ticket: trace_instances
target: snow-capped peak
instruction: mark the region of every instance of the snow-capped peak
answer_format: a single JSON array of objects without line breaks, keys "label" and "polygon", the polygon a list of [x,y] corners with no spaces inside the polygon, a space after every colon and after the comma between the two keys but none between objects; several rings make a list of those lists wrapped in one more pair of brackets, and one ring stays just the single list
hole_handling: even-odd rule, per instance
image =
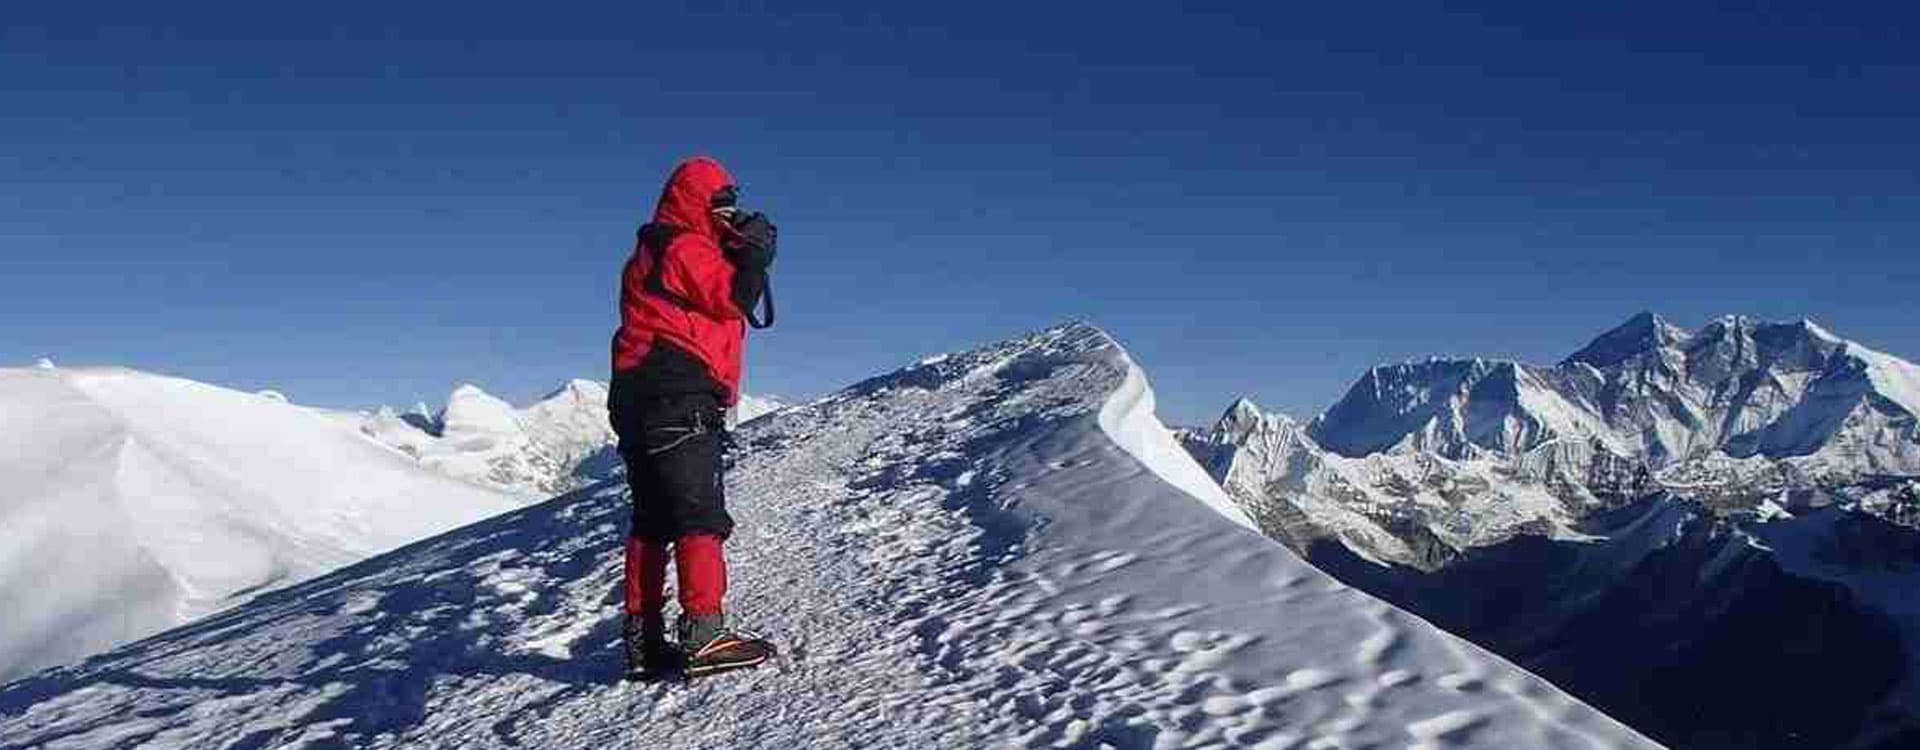
[{"label": "snow-capped peak", "polygon": [[1345,456],[1424,451],[1459,459],[1489,456],[1514,458],[1559,440],[1594,441],[1614,455],[1642,457],[1659,466],[1723,451],[1739,457],[1759,453],[1773,458],[1811,454],[1839,444],[1847,455],[1864,458],[1861,471],[1920,471],[1920,443],[1910,426],[1920,411],[1920,377],[1912,364],[1841,339],[1810,321],[1773,323],[1742,316],[1723,316],[1693,333],[1650,313],[1642,313],[1600,336],[1556,367],[1538,367],[1496,360],[1446,359],[1373,368],[1340,400],[1312,423],[1309,433],[1323,446]]},{"label": "snow-capped peak", "polygon": [[1860,361],[1864,366],[1864,371],[1876,394],[1905,410],[1911,416],[1920,419],[1920,367],[1907,361],[1846,340],[1843,350],[1846,356]]},{"label": "snow-capped peak", "polygon": [[1249,433],[1259,430],[1293,429],[1297,426],[1291,418],[1284,414],[1266,412],[1250,398],[1240,397],[1218,418],[1206,434],[1206,439],[1232,441],[1239,440]]},{"label": "snow-capped peak", "polygon": [[1573,403],[1554,383],[1558,376],[1507,359],[1440,359],[1373,368],[1336,403],[1309,425],[1309,433],[1318,444],[1347,457],[1383,452],[1433,451],[1456,458],[1487,451],[1518,454],[1560,436],[1597,434],[1599,421]]},{"label": "snow-capped peak", "polygon": [[1798,324],[1813,337],[1830,342],[1837,343],[1843,341],[1839,337],[1810,319],[1802,319]]},{"label": "snow-capped peak", "polygon": [[1566,362],[1583,362],[1602,369],[1612,367],[1630,358],[1684,344],[1692,336],[1686,330],[1671,324],[1654,312],[1641,312],[1620,325],[1598,336],[1584,348],[1567,358]]},{"label": "snow-capped peak", "polygon": [[612,444],[615,439],[607,414],[608,386],[600,382],[582,379],[573,379],[521,412],[521,420],[528,435],[551,458],[568,471],[582,460]]},{"label": "snow-capped peak", "polygon": [[598,399],[600,406],[604,407],[607,385],[597,381],[574,378],[540,397],[542,402],[564,399],[579,402],[590,402]]},{"label": "snow-capped peak", "polygon": [[1265,415],[1261,408],[1249,398],[1245,397],[1237,398],[1223,415],[1218,419],[1214,428],[1231,431],[1245,428],[1259,423]]},{"label": "snow-capped peak", "polygon": [[450,393],[446,406],[431,418],[424,404],[397,416],[388,408],[368,418],[361,428],[364,433],[410,456],[427,467],[456,478],[511,492],[530,500],[576,487],[583,481],[574,473],[593,455],[607,449],[614,439],[606,417],[606,386],[595,381],[576,379],[562,385],[523,411],[472,384],[463,382]]},{"label": "snow-capped peak", "polygon": [[513,407],[505,401],[491,395],[475,385],[464,383],[454,389],[437,419],[446,435],[475,434],[493,435],[515,433],[521,429],[518,417]]}]

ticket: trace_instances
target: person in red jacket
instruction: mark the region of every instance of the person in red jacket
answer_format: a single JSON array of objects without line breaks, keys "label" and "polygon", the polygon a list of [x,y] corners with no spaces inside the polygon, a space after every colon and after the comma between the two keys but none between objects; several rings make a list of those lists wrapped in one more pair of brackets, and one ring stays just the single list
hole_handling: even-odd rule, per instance
[{"label": "person in red jacket", "polygon": [[[728,573],[722,546],[735,526],[723,499],[724,411],[738,400],[745,329],[770,324],[772,310],[766,275],[774,256],[776,230],[763,214],[742,212],[734,179],[716,160],[698,156],[675,167],[660,196],[651,223],[642,227],[622,276],[619,327],[612,340],[612,376],[608,407],[632,493],[632,525],[625,547],[624,592],[626,619],[623,630],[629,674],[638,677],[682,668],[688,676],[757,665],[772,657],[773,645],[728,628],[724,607]],[[678,572],[678,648],[667,642],[664,619],[666,570],[670,557]],[[761,321],[753,313],[764,297],[769,320]]]}]

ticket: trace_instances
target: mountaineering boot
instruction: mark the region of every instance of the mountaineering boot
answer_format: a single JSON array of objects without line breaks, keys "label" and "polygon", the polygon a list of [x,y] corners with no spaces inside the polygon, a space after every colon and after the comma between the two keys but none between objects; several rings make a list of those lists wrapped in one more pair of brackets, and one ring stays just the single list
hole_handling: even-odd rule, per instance
[{"label": "mountaineering boot", "polygon": [[685,675],[690,678],[703,675],[756,666],[770,659],[776,652],[775,647],[766,640],[726,628],[724,615],[707,615],[681,616],[678,625],[681,647],[685,655]]},{"label": "mountaineering boot", "polygon": [[665,639],[663,619],[626,616],[622,633],[627,665],[626,675],[628,679],[646,680],[654,679],[682,668],[683,660],[681,651]]}]

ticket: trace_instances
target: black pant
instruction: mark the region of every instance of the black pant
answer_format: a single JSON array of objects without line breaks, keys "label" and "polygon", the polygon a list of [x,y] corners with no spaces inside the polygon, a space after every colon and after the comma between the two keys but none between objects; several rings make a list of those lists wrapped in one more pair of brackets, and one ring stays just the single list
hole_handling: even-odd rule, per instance
[{"label": "black pant", "polygon": [[706,533],[725,538],[732,534],[733,522],[725,507],[722,461],[725,442],[724,411],[715,395],[704,393],[651,397],[635,397],[616,388],[610,400],[612,422],[619,439],[618,449],[626,466],[633,502],[632,535],[651,542],[668,543],[690,533]]}]

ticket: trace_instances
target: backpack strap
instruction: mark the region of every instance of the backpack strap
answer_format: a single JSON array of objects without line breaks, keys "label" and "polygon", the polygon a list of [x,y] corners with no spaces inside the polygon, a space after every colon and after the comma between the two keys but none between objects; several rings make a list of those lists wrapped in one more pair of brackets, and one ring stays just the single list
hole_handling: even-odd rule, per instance
[{"label": "backpack strap", "polygon": [[675,238],[685,230],[670,225],[650,223],[638,229],[637,238],[643,252],[649,252],[653,254],[648,271],[643,280],[642,286],[645,291],[656,295],[686,309],[693,309],[692,301],[666,288],[663,279],[667,258],[667,252]]},{"label": "backpack strap", "polygon": [[[669,225],[651,223],[641,227],[637,233],[639,245],[643,252],[650,252],[654,255],[641,285],[645,291],[667,300],[684,309],[696,309],[692,302],[685,297],[665,287],[663,276],[667,261],[667,252],[673,241],[686,230]],[[756,329],[764,329],[773,325],[775,312],[771,283],[764,268],[753,271],[737,268],[735,273],[754,272],[761,274],[761,296],[741,313],[750,326]],[[765,318],[756,315],[756,308],[764,308]]]}]

